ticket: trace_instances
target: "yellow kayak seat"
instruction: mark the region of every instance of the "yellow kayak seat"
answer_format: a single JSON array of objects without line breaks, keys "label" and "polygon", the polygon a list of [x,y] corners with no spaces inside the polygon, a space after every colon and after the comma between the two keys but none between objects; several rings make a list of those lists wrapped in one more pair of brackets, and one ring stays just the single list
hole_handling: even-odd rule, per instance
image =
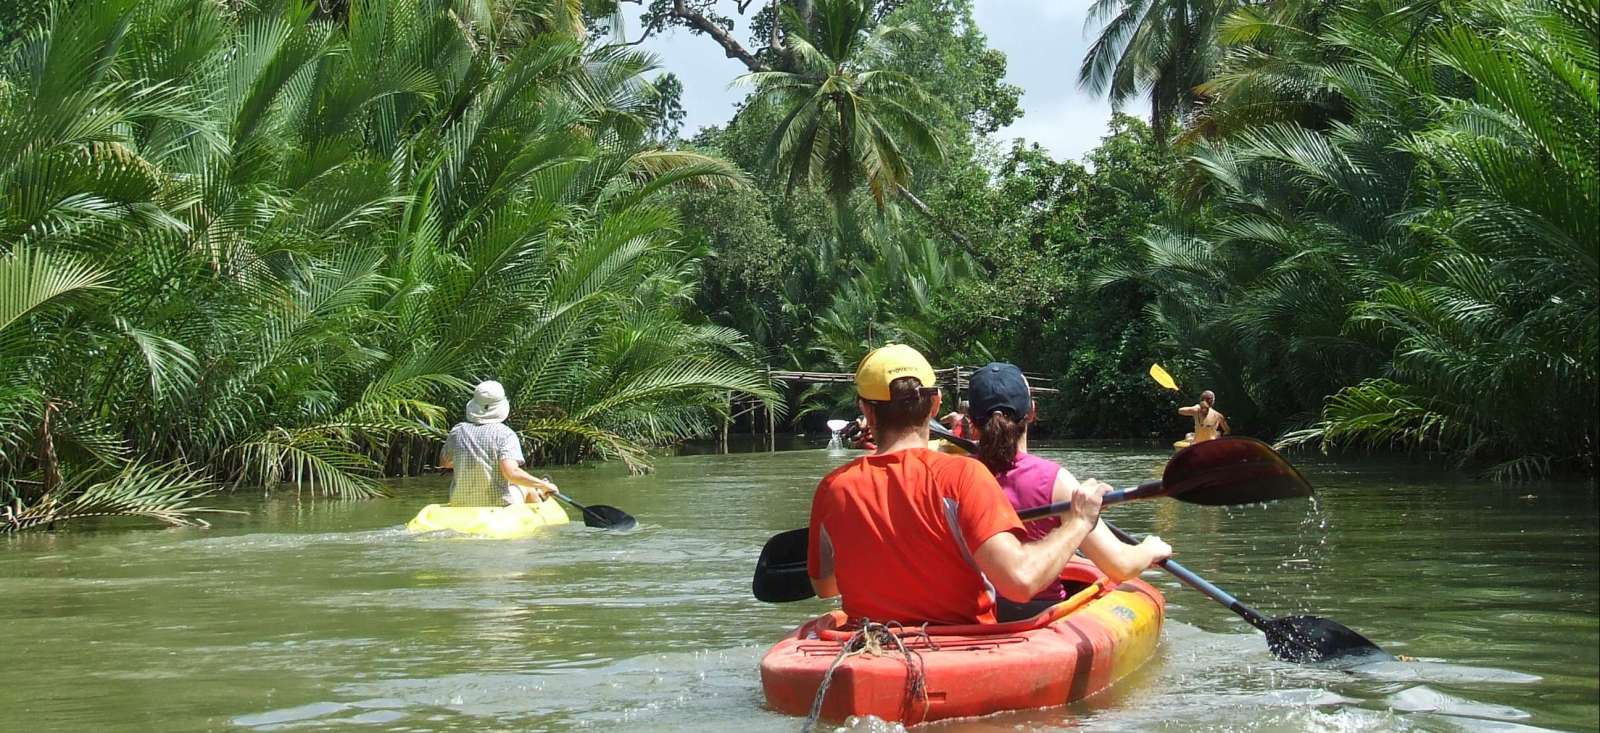
[{"label": "yellow kayak seat", "polygon": [[526,503],[495,507],[452,506],[445,504],[433,504],[423,507],[407,526],[411,532],[449,531],[493,539],[511,539],[532,536],[542,527],[569,523],[570,519],[558,501],[554,499],[546,499],[535,504]]}]

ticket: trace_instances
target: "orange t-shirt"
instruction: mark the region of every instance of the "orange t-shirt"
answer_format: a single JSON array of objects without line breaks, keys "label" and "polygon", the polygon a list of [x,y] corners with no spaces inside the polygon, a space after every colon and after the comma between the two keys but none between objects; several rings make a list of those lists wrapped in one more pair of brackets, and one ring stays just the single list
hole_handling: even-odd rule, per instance
[{"label": "orange t-shirt", "polygon": [[995,593],[972,559],[978,547],[997,534],[1008,531],[1022,538],[1023,525],[990,472],[976,460],[919,448],[859,458],[833,471],[820,482],[813,499],[809,529],[808,570],[812,578],[835,576],[847,615],[882,622],[957,624],[994,623]]}]

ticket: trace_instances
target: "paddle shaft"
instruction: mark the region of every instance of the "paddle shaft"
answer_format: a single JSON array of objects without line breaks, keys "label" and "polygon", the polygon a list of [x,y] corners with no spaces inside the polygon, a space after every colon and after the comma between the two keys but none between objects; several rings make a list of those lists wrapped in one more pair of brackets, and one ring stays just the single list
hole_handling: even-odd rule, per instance
[{"label": "paddle shaft", "polygon": [[554,497],[578,510],[584,517],[586,526],[592,521],[603,525],[610,524],[601,514],[578,502],[556,489],[552,489],[551,493]]},{"label": "paddle shaft", "polygon": [[[1102,506],[1161,495],[1164,485],[1161,478],[1145,482],[1133,488],[1107,491],[1102,498]],[[1017,515],[1024,520],[1031,520],[1071,511],[1071,502],[1059,502],[1048,505],[1019,510]],[[976,442],[953,434],[941,424],[930,422],[930,433],[950,442],[970,453],[976,453],[978,446]]]},{"label": "paddle shaft", "polygon": [[[1142,483],[1134,488],[1112,490],[1105,493],[1102,498],[1102,506],[1126,501],[1147,498],[1161,495],[1165,484],[1160,478]],[[1048,505],[1019,510],[1017,515],[1024,520],[1031,520],[1071,511],[1071,502],[1059,502]],[[930,433],[954,444],[970,453],[976,453],[979,444],[966,438],[954,435],[942,425],[935,422],[930,422]]]},{"label": "paddle shaft", "polygon": [[551,494],[559,500],[579,510],[586,517],[586,523],[589,518],[593,518],[594,521],[604,524],[611,524],[610,520],[595,508],[590,507],[579,503],[570,497],[556,489],[552,489]]},{"label": "paddle shaft", "polygon": [[[1157,564],[1182,582],[1225,606],[1255,627],[1265,632],[1272,633],[1267,626],[1268,620],[1257,611],[1170,558]],[[1104,525],[1123,542],[1132,545],[1138,545],[1141,541],[1102,518]]]},{"label": "paddle shaft", "polygon": [[[1164,483],[1158,479],[1145,482],[1133,488],[1107,491],[1102,497],[1102,506],[1159,495]],[[1017,515],[1024,520],[1032,520],[1052,515],[1066,513],[1071,510],[1071,502],[1058,502],[1047,505],[1019,510]]]}]

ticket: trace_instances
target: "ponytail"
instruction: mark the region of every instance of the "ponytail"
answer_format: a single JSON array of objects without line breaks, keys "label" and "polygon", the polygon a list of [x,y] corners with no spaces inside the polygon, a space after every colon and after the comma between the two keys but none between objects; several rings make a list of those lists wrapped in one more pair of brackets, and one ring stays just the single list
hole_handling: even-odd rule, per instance
[{"label": "ponytail", "polygon": [[980,435],[977,457],[991,472],[997,475],[1014,468],[1020,440],[1026,431],[1027,418],[1013,419],[1003,411],[997,410],[986,416],[977,416],[976,421]]}]

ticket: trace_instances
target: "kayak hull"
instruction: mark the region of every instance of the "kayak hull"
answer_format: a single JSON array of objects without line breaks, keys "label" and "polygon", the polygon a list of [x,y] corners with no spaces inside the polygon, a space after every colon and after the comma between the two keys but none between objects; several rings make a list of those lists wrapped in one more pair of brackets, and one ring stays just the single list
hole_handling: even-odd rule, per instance
[{"label": "kayak hull", "polygon": [[545,527],[568,523],[570,519],[559,503],[552,498],[533,504],[527,503],[496,507],[464,507],[436,504],[426,506],[406,525],[411,532],[453,531],[457,533],[495,539],[513,539],[531,536]]},{"label": "kayak hull", "polygon": [[[836,721],[865,714],[905,724],[1067,704],[1102,691],[1137,669],[1155,653],[1164,614],[1164,596],[1140,579],[1112,588],[1092,564],[1076,559],[1062,575],[1071,584],[1093,584],[1035,618],[1006,624],[947,627],[909,627],[900,637],[922,662],[923,694],[917,694],[908,682],[906,657],[890,646],[880,655],[863,654],[847,657],[835,667],[822,708],[821,719]],[[851,633],[842,612],[835,611],[803,625],[769,650],[761,662],[761,678],[769,707],[786,714],[808,715],[820,684]]]}]

